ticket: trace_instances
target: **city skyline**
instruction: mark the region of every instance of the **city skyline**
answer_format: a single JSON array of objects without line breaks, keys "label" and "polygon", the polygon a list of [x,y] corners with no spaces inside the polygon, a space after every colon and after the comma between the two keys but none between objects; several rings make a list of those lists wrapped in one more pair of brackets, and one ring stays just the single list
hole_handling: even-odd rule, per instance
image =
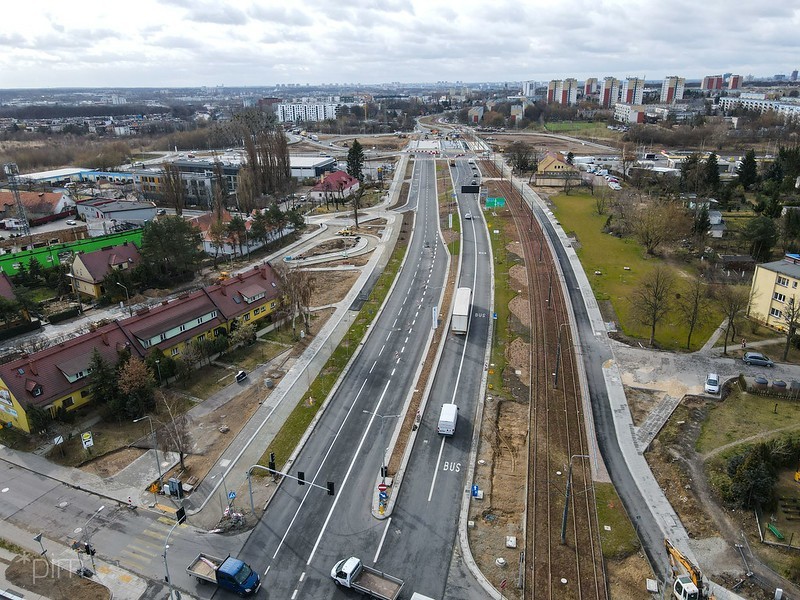
[{"label": "city skyline", "polygon": [[463,81],[516,81],[615,76],[658,80],[673,74],[691,80],[722,72],[767,77],[796,70],[800,51],[794,32],[800,27],[800,9],[777,5],[764,14],[764,5],[750,0],[738,3],[735,9],[718,0],[702,4],[678,0],[653,5],[640,0],[601,3],[581,0],[568,6],[532,0],[523,4],[503,0],[489,5],[467,0],[457,6],[420,0],[352,1],[343,6],[309,0],[296,5],[200,0],[141,0],[134,11],[127,5],[86,0],[79,6],[46,0],[33,3],[16,3],[7,8],[0,26],[0,88],[263,86],[294,83],[304,84]]}]

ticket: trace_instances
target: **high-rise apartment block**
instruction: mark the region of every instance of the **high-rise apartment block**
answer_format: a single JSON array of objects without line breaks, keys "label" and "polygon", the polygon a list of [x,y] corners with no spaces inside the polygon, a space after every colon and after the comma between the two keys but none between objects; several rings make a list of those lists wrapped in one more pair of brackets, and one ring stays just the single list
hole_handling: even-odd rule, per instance
[{"label": "high-rise apartment block", "polygon": [[643,78],[633,78],[629,77],[622,83],[621,102],[627,104],[635,104],[637,105],[642,103],[643,94],[645,82]]},{"label": "high-rise apartment block", "polygon": [[577,103],[577,95],[578,83],[576,79],[572,78],[562,80],[551,80],[548,85],[548,90],[547,99],[548,103],[555,103],[565,105],[573,105]]},{"label": "high-rise apartment block", "polygon": [[617,103],[619,98],[619,89],[620,81],[613,77],[605,77],[600,87],[599,100],[600,105],[605,108],[609,108]]},{"label": "high-rise apartment block", "polygon": [[660,101],[664,103],[670,104],[683,99],[685,83],[685,79],[677,76],[669,76],[664,79],[662,87]]},{"label": "high-rise apartment block", "polygon": [[728,89],[733,90],[740,89],[742,84],[742,75],[730,75],[728,82]]},{"label": "high-rise apartment block", "polygon": [[584,85],[584,96],[589,96],[598,93],[598,82],[597,78],[586,78]]},{"label": "high-rise apartment block", "polygon": [[710,76],[705,76],[702,81],[701,90],[706,91],[713,91],[722,90],[724,85],[724,79],[723,75],[714,75]]}]

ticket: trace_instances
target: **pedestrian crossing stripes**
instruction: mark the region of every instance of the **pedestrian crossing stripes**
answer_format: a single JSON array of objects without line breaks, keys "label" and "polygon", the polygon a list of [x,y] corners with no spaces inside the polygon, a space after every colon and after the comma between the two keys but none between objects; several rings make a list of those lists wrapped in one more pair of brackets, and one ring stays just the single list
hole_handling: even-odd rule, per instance
[{"label": "pedestrian crossing stripes", "polygon": [[[175,520],[166,516],[162,516],[149,524],[147,528],[134,537],[124,550],[120,552],[118,561],[122,566],[138,572],[144,572],[153,560],[159,559],[163,553],[166,536],[175,524]],[[181,531],[187,528],[186,523],[176,526],[171,539],[179,538]]]}]

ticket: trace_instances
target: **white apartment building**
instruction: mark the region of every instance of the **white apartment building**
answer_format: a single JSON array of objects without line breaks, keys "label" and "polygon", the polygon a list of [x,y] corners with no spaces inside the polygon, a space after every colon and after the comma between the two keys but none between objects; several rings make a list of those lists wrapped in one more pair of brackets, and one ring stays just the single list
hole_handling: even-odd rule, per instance
[{"label": "white apartment building", "polygon": [[664,79],[662,87],[660,101],[664,103],[670,104],[683,99],[685,83],[685,78],[674,76],[669,76]]},{"label": "white apartment building", "polygon": [[628,77],[622,84],[622,89],[620,102],[628,104],[637,105],[642,104],[643,94],[645,83],[644,78]]},{"label": "white apartment building", "polygon": [[756,111],[763,113],[770,110],[782,115],[787,118],[796,118],[800,117],[800,103],[791,102],[784,100],[781,101],[766,99],[764,94],[753,93],[749,93],[736,97],[723,97],[719,99],[720,107],[725,111],[738,107]]},{"label": "white apartment building", "polygon": [[336,113],[337,105],[332,103],[307,103],[280,103],[275,105],[275,112],[278,122],[290,122],[321,121],[329,119],[336,119]]},{"label": "white apartment building", "polygon": [[616,104],[619,100],[619,89],[620,84],[619,80],[613,77],[605,77],[602,82],[599,95],[599,102],[602,107],[608,108]]}]

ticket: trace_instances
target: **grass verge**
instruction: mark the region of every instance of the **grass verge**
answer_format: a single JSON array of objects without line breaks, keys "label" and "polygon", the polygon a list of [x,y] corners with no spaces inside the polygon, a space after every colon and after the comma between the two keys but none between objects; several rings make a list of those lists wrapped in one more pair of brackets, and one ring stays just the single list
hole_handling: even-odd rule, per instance
[{"label": "grass verge", "polygon": [[636,530],[629,517],[612,483],[595,483],[595,496],[601,545],[604,558],[609,559],[622,559],[638,551],[640,545]]},{"label": "grass verge", "polygon": [[503,386],[503,374],[506,364],[506,358],[505,351],[511,337],[508,327],[509,309],[509,303],[517,294],[511,289],[508,273],[510,268],[514,263],[510,258],[506,248],[509,241],[506,230],[510,217],[501,217],[495,212],[485,214],[494,261],[494,309],[497,315],[494,325],[495,329],[493,338],[490,367],[487,382],[490,390],[500,390]]},{"label": "grass verge", "polygon": [[379,308],[385,299],[402,263],[407,247],[407,243],[398,242],[386,267],[373,288],[368,301],[364,305],[342,341],[333,352],[318,376],[311,384],[307,392],[291,413],[282,427],[259,460],[259,464],[267,467],[270,453],[274,452],[277,465],[282,465],[286,462],[334,386],[342,371],[349,361],[376,315]]}]

